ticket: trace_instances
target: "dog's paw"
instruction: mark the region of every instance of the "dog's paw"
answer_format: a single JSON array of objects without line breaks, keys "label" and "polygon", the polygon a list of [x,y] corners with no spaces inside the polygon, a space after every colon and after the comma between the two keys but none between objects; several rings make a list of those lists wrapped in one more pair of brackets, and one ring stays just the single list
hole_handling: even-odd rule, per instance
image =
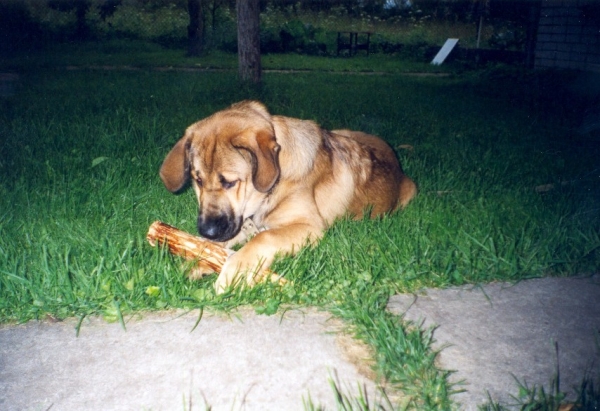
[{"label": "dog's paw", "polygon": [[221,273],[217,278],[217,279],[214,285],[214,288],[217,295],[220,295],[224,293],[238,283],[239,283],[239,281],[238,277],[234,277],[233,281],[226,276]]},{"label": "dog's paw", "polygon": [[255,278],[261,273],[261,264],[247,265],[239,262],[232,255],[223,266],[214,286],[217,294],[221,294],[233,287],[246,286],[251,287],[256,284]]},{"label": "dog's paw", "polygon": [[244,279],[247,275],[246,273],[237,271],[233,272],[233,274],[223,270],[219,275],[214,285],[215,291],[217,295],[222,294],[229,289],[245,284]]}]

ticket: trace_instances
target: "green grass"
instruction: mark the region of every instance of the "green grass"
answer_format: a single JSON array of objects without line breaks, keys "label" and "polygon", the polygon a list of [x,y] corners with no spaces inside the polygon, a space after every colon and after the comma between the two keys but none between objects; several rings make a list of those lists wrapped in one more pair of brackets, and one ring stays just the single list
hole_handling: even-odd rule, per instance
[{"label": "green grass", "polygon": [[[101,315],[114,322],[137,311],[173,308],[227,310],[250,304],[259,313],[272,314],[292,306],[319,306],[344,319],[350,331],[376,349],[377,371],[405,394],[409,409],[447,409],[452,402],[445,372],[435,368],[430,330],[412,329],[383,309],[392,293],[461,284],[596,272],[600,264],[598,146],[572,137],[572,119],[548,102],[545,84],[555,84],[553,78],[507,70],[493,70],[443,78],[421,78],[392,74],[372,76],[317,72],[297,74],[266,73],[260,89],[239,85],[234,72],[47,70],[27,66],[16,96],[0,99],[0,321],[6,323],[54,317]],[[315,120],[329,128],[350,127],[381,135],[393,145],[410,144],[415,150],[397,149],[406,172],[417,181],[421,193],[405,211],[374,221],[339,221],[325,235],[320,245],[303,250],[297,257],[278,260],[273,269],[290,280],[287,286],[260,285],[251,290],[218,296],[213,291],[214,276],[196,282],[186,281],[180,260],[148,245],[144,237],[151,221],[162,220],[193,233],[197,207],[191,191],[175,197],[166,191],[156,173],[165,155],[189,124],[245,97],[261,99],[276,113]],[[554,190],[537,193],[536,186],[554,184]],[[323,66],[336,59],[320,59]]]},{"label": "green grass", "polygon": [[479,411],[507,411],[513,409],[518,409],[524,411],[596,411],[600,405],[600,392],[597,385],[600,381],[600,375],[595,375],[589,372],[585,375],[580,384],[576,389],[578,397],[567,400],[567,395],[560,389],[560,384],[559,371],[549,382],[549,390],[539,386],[529,386],[526,382],[522,382],[515,378],[518,392],[508,404],[502,404],[491,400],[486,404],[479,406]]},{"label": "green grass", "polygon": [[[200,57],[187,57],[184,49],[166,48],[150,42],[135,40],[111,40],[96,42],[92,41],[83,43],[62,43],[49,45],[36,52],[22,51],[0,61],[0,69],[6,70],[27,71],[42,69],[57,68],[61,69],[73,67],[97,67],[176,69],[194,69],[237,70],[238,59],[236,54],[213,50]],[[330,57],[326,58],[299,54],[267,54],[262,57],[262,65],[264,70],[305,70],[331,72],[380,72],[393,73],[416,72],[450,72],[454,66],[433,66],[424,62],[406,60],[394,55],[379,53],[368,56],[363,52],[351,58],[343,57]]]}]

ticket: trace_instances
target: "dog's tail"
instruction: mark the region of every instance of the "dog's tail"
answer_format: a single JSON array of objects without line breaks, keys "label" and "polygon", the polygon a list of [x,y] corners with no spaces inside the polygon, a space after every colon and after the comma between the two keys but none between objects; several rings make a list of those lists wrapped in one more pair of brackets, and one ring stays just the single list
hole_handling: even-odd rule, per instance
[{"label": "dog's tail", "polygon": [[416,195],[418,191],[417,187],[413,180],[412,180],[407,176],[403,174],[400,184],[399,196],[398,203],[400,208],[404,208]]}]

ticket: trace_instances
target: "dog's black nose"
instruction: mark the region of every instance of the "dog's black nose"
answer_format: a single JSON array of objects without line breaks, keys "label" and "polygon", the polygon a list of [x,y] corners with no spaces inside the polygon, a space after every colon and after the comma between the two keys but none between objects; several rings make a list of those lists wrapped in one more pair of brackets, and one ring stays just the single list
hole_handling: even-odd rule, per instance
[{"label": "dog's black nose", "polygon": [[198,217],[197,226],[198,231],[200,235],[208,239],[218,241],[225,241],[231,238],[229,231],[230,231],[230,227],[229,220],[226,216],[223,215],[219,216],[203,218],[201,216]]}]

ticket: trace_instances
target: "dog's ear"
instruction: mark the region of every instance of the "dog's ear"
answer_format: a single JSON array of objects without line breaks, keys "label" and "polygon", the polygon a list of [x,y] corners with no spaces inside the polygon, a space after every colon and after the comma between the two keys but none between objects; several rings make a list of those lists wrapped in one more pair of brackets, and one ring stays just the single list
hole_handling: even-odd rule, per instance
[{"label": "dog's ear", "polygon": [[271,116],[265,105],[258,101],[249,100],[245,100],[234,104],[229,109],[239,110],[243,112],[252,112],[261,115],[265,119],[269,121],[271,120]]},{"label": "dog's ear", "polygon": [[190,166],[188,158],[188,152],[190,141],[187,137],[184,137],[178,141],[168,154],[161,166],[159,174],[166,188],[173,193],[179,193],[185,188],[189,180],[190,170]]},{"label": "dog's ear", "polygon": [[236,137],[232,140],[232,145],[237,148],[244,149],[249,151],[252,159],[253,185],[259,192],[266,193],[272,188],[279,178],[280,172],[278,157],[280,147],[272,133],[266,130],[262,130],[258,132],[246,132]]}]

